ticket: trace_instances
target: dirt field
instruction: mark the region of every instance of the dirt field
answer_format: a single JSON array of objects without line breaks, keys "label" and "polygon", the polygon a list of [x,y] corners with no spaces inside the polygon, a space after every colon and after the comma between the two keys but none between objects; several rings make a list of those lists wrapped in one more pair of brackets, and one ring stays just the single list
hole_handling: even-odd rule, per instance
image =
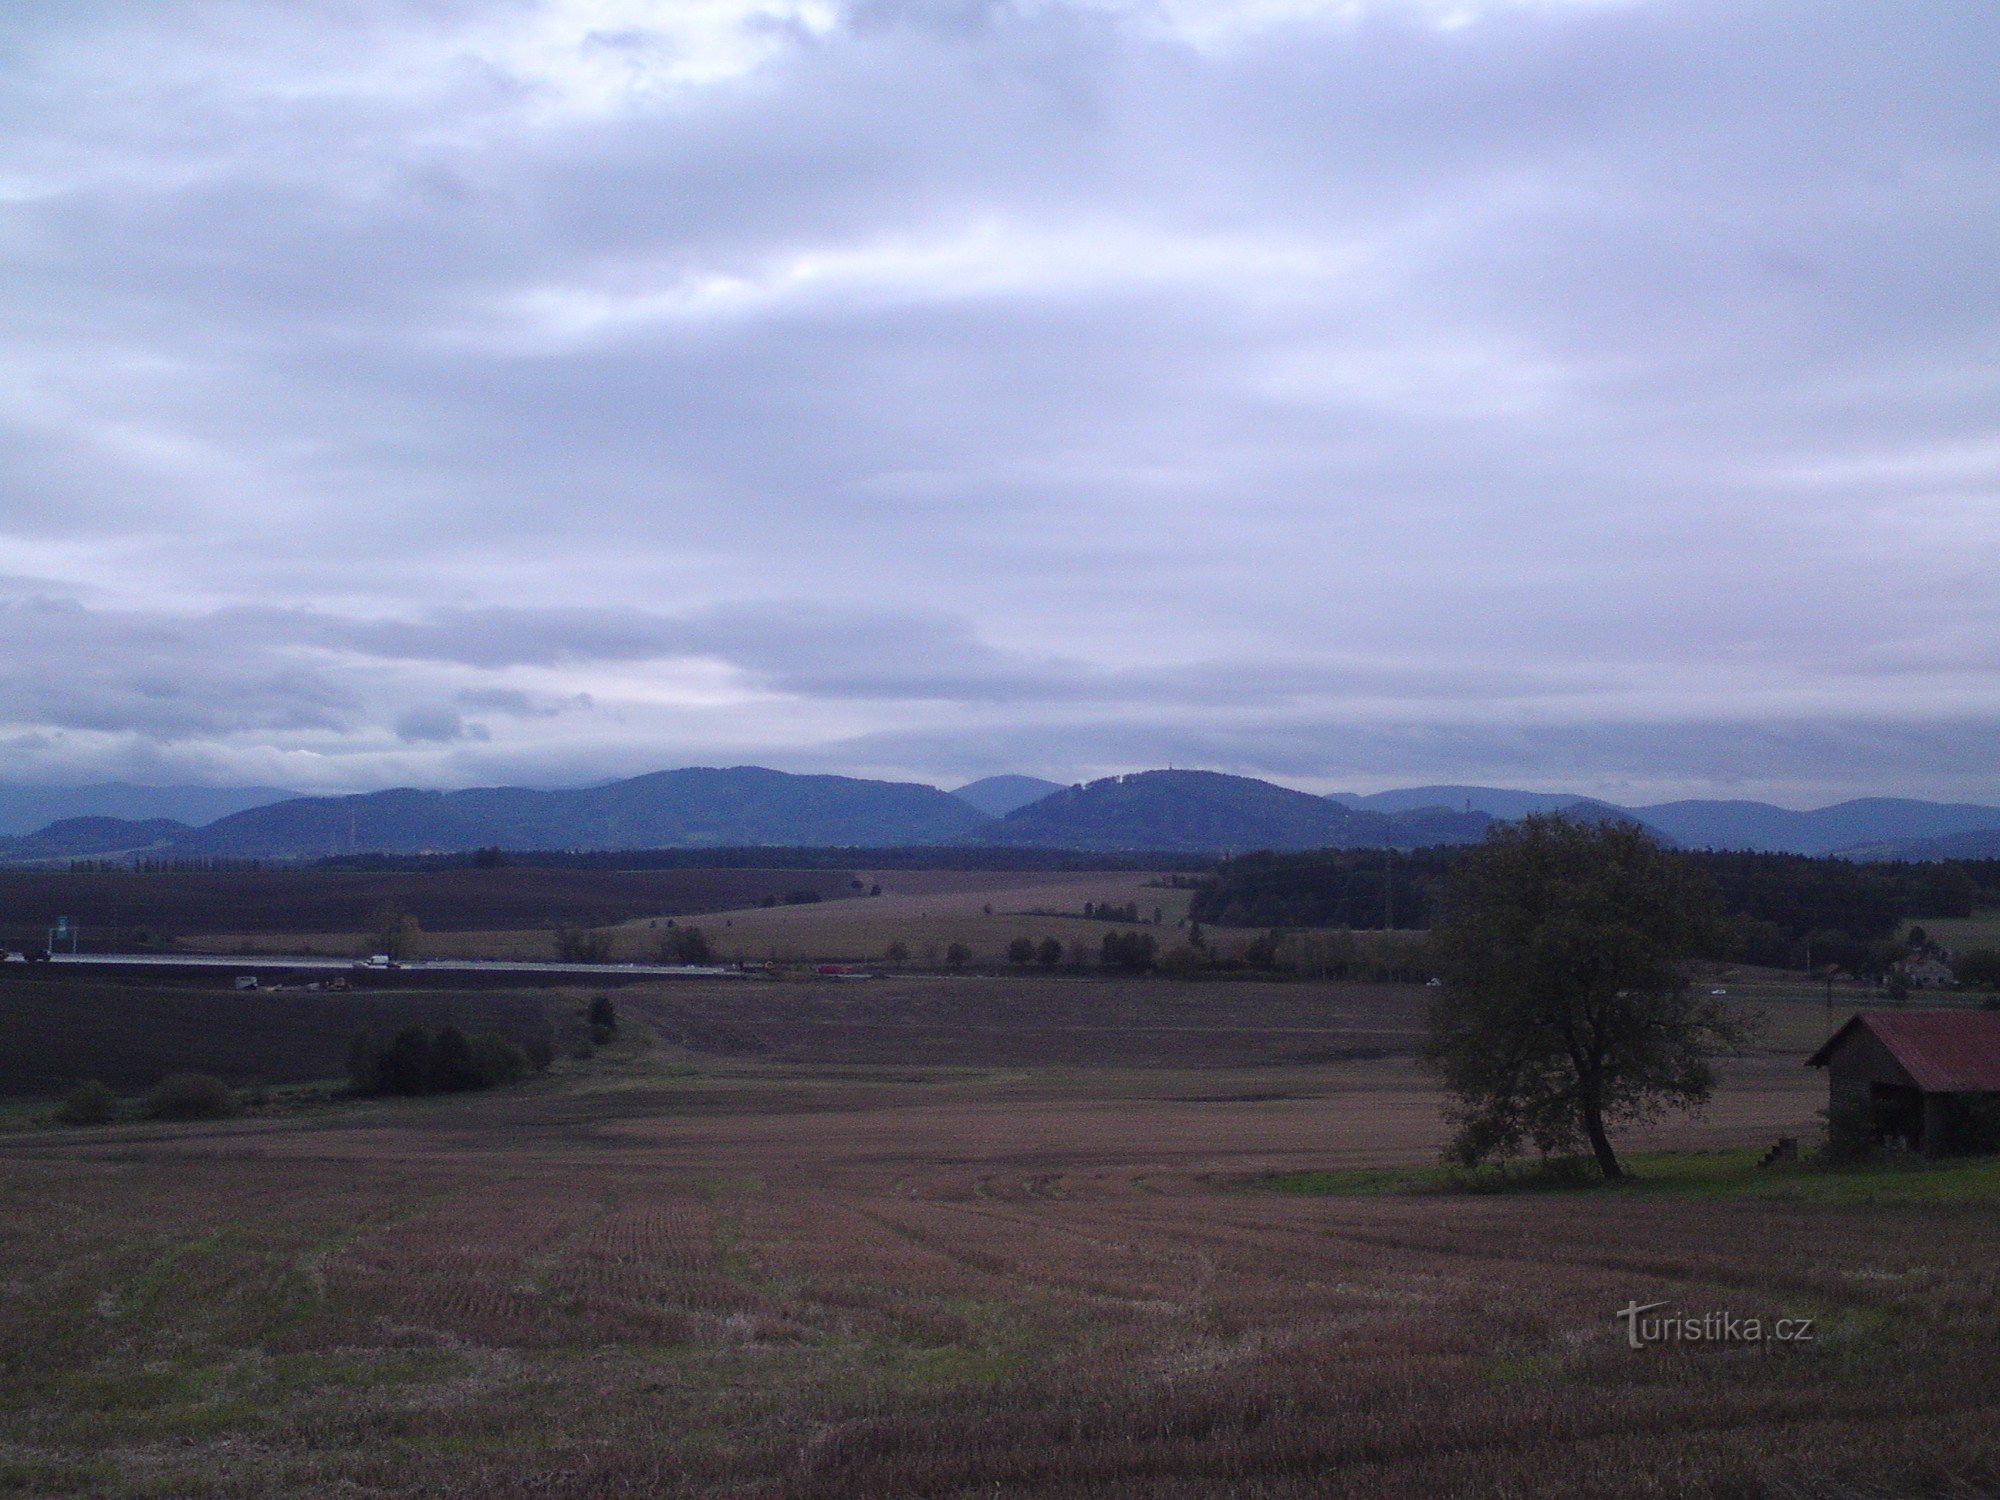
[{"label": "dirt field", "polygon": [[808,889],[830,902],[855,894],[855,871],[692,869],[611,871],[503,867],[379,873],[332,870],[225,871],[221,872],[0,871],[0,934],[16,944],[41,940],[59,915],[80,923],[87,944],[127,947],[141,930],[156,938],[225,935],[225,944],[280,935],[295,946],[317,942],[323,951],[354,951],[382,905],[399,904],[432,933],[532,928],[544,933],[559,921],[590,927],[650,917],[741,908]]},{"label": "dirt field", "polygon": [[354,1032],[366,1025],[386,1035],[407,1024],[455,1024],[465,1031],[495,1030],[525,1045],[559,1036],[563,1018],[583,1002],[555,992],[442,994],[406,993],[340,995],[295,991],[240,994],[228,989],[87,983],[64,977],[22,979],[9,976],[0,979],[0,1095],[58,1096],[88,1077],[128,1093],[143,1090],[171,1072],[190,1070],[215,1074],[234,1086],[303,1082],[339,1077]]},{"label": "dirt field", "polygon": [[[1197,1002],[1268,1029],[1319,1007],[1321,1025],[1384,1035],[1411,1021],[1407,992],[1280,1001],[1228,985],[1192,986],[1154,1011],[1141,985],[1069,1002],[1051,985],[1023,987],[1011,1009],[889,992],[870,1053],[846,986],[763,988],[793,1008],[760,1016],[741,991],[709,1001],[708,1021],[745,1037],[608,1054],[518,1092],[339,1109],[285,1120],[12,1134],[0,1147],[0,1488],[33,1495],[389,1495],[1843,1495],[1989,1493],[2000,1477],[1994,1282],[2000,1222],[1991,1205],[1719,1199],[1644,1190],[1469,1196],[1300,1197],[1259,1186],[1267,1173],[1432,1160],[1440,1134],[1434,1095],[1405,1057],[1187,1067],[1213,1040],[1179,1028]],[[1789,1001],[1766,1050],[1731,1065],[1711,1119],[1663,1131],[1650,1144],[1746,1146],[1809,1122],[1822,1085],[1798,1063],[1816,1014]],[[1154,1068],[917,1065],[941,1033],[976,1051],[979,1009],[1043,1047],[1088,1011],[1168,1055]],[[1626,1348],[1612,1314],[1631,1301],[1819,1321],[1811,1347]],[[668,1029],[694,997],[651,995],[627,1011]]]}]

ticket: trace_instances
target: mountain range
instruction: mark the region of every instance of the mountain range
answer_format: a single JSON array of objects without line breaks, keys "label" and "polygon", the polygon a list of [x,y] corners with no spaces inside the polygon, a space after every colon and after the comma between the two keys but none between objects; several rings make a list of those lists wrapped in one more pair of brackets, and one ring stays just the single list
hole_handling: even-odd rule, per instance
[{"label": "mountain range", "polygon": [[[929,785],[737,767],[675,769],[581,789],[494,787],[445,792],[402,789],[338,797],[290,797],[257,788],[76,788],[75,793],[143,808],[143,793],[186,807],[197,790],[228,810],[211,818],[90,814],[56,819],[34,832],[0,839],[0,863],[56,863],[73,858],[313,858],[336,854],[455,852],[493,845],[517,850],[788,846],[831,847],[957,846],[1197,853],[1325,847],[1406,847],[1477,840],[1492,822],[1552,809],[1588,818],[1632,818],[1678,845],[1917,859],[2000,857],[2000,808],[1874,797],[1803,812],[1748,801],[1683,801],[1627,807],[1573,794],[1453,785],[1323,797],[1251,778],[1204,771],[1146,771],[1070,786],[1025,776],[991,776],[950,793]],[[0,788],[0,807],[27,805],[14,794],[32,791],[48,800],[55,789]]]},{"label": "mountain range", "polygon": [[87,817],[139,821],[167,819],[190,825],[202,825],[244,809],[298,797],[296,792],[270,787],[149,786],[115,781],[78,786],[0,785],[0,836],[28,834],[55,822]]},{"label": "mountain range", "polygon": [[1573,794],[1528,792],[1487,787],[1436,785],[1361,796],[1334,793],[1335,799],[1354,808],[1387,811],[1439,805],[1482,811],[1496,818],[1513,819],[1533,812],[1563,810],[1575,815],[1630,818],[1684,847],[1759,850],[1817,855],[1837,853],[1883,858],[1945,858],[1988,857],[1965,851],[1993,847],[1996,841],[1975,839],[1963,845],[1936,842],[2000,830],[2000,807],[1891,798],[1858,799],[1804,812],[1747,800],[1690,800],[1621,806]]}]

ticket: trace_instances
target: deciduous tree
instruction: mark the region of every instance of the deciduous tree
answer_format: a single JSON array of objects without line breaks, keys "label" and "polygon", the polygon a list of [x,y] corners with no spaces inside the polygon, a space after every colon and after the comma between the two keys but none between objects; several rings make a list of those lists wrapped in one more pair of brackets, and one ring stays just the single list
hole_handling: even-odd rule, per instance
[{"label": "deciduous tree", "polygon": [[1530,1143],[1546,1156],[1588,1148],[1607,1180],[1623,1176],[1607,1131],[1675,1109],[1699,1111],[1715,1088],[1711,1057],[1742,1042],[1746,1028],[1724,1005],[1692,984],[1691,964],[1717,941],[1715,893],[1690,864],[1631,823],[1589,823],[1546,814],[1495,827],[1484,843],[1466,853],[1448,878],[1435,947],[1445,985],[1430,1014],[1424,1057],[1455,1098],[1448,1115],[1459,1129],[1451,1153],[1466,1164],[1517,1155]]}]

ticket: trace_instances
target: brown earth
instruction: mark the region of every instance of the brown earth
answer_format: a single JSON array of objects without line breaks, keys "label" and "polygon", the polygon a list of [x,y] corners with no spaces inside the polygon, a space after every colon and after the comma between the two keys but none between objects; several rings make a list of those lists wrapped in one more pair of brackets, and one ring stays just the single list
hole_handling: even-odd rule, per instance
[{"label": "brown earth", "polygon": [[[664,1029],[693,999],[652,993],[626,1010],[629,1044],[518,1091],[217,1124],[19,1132],[0,1140],[0,1487],[31,1494],[573,1496],[1971,1495],[2000,1484],[2000,1405],[1990,1381],[2000,1220],[1984,1205],[1717,1199],[1634,1190],[1477,1196],[1292,1196],[1260,1185],[1272,1171],[1431,1160],[1440,1136],[1436,1096],[1406,1057],[1265,1062],[1266,1032],[1319,1008],[1324,1027],[1408,1024],[1411,994],[1276,996],[1219,984],[1159,998],[1137,985],[1072,1001],[1050,986],[984,994],[979,1007],[882,990],[882,1011],[913,1020],[868,1033],[843,987],[772,986],[711,997],[708,1018],[769,1041],[769,1050],[644,1048],[640,1015]],[[1711,1117],[1655,1133],[1650,1144],[1740,1146],[1809,1120],[1822,1084],[1798,1064],[1817,1018],[1799,1001],[1762,1052],[1730,1065]],[[926,1064],[940,1016],[958,1018],[956,1048],[994,1046],[963,1025],[976,1008],[1011,1021],[1023,1047],[1057,1049],[1086,1010],[1175,1057],[1155,1068]],[[1812,1346],[1626,1348],[1612,1314],[1630,1301],[1818,1321]],[[1237,1016],[1236,1060],[1196,1069],[1217,1043],[1182,1026],[1201,1004]]]}]

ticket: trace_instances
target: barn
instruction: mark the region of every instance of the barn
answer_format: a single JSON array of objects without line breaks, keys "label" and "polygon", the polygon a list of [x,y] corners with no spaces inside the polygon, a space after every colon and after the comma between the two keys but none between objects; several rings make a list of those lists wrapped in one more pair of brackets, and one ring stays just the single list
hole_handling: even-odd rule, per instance
[{"label": "barn", "polygon": [[1933,1156],[1986,1144],[1980,1139],[2000,1104],[2000,1011],[1919,1010],[1857,1013],[1808,1059],[1808,1066],[1828,1068],[1830,1110],[1865,1107],[1878,1139]]}]

